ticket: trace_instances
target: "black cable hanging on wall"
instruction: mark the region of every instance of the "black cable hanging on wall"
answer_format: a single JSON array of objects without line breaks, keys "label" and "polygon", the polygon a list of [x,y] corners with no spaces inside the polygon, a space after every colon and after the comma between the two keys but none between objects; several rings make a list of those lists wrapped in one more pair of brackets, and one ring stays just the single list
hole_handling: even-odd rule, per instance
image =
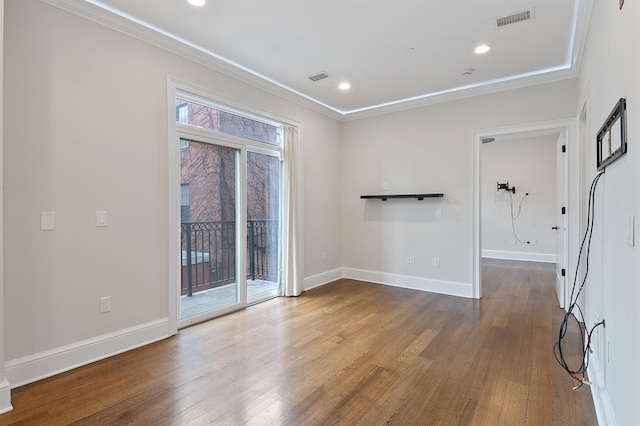
[{"label": "black cable hanging on wall", "polygon": [[504,183],[497,182],[497,191],[504,190],[509,193],[510,209],[511,224],[513,235],[517,242],[524,244],[531,244],[531,242],[522,240],[518,237],[515,226],[515,222],[519,217],[522,211],[522,206],[524,199],[530,194],[526,192],[520,201],[518,207],[518,211],[515,215],[513,208],[514,208],[513,197],[516,192],[515,186],[509,188],[509,183],[508,181]]},{"label": "black cable hanging on wall", "polygon": [[[601,171],[592,181],[589,194],[588,204],[587,227],[579,251],[572,289],[570,299],[570,304],[565,314],[560,326],[557,340],[553,348],[555,358],[559,365],[575,380],[580,383],[573,388],[575,391],[584,385],[590,385],[593,383],[585,379],[589,363],[589,355],[591,352],[591,338],[592,334],[597,327],[601,326],[605,327],[605,321],[603,320],[595,325],[588,331],[585,323],[585,319],[581,308],[578,303],[579,297],[585,285],[589,271],[589,256],[595,216],[595,194],[598,182],[605,172]],[[581,364],[576,368],[571,368],[565,358],[563,350],[563,341],[566,337],[569,324],[572,320],[576,323],[581,334],[582,340],[582,357]],[[585,248],[586,243],[585,264],[585,273],[579,288],[578,285],[578,277],[582,254]],[[580,317],[583,321],[582,323],[575,314],[575,311],[579,312]]]},{"label": "black cable hanging on wall", "polygon": [[513,204],[513,194],[509,192],[510,204],[510,208],[511,222],[513,234],[517,242],[524,244],[530,244],[530,241],[526,241],[520,240],[517,234],[515,226],[515,222],[519,217],[521,213],[522,209],[522,204],[524,200],[530,193],[526,193],[522,198],[519,203],[518,210],[517,214],[514,217]]}]

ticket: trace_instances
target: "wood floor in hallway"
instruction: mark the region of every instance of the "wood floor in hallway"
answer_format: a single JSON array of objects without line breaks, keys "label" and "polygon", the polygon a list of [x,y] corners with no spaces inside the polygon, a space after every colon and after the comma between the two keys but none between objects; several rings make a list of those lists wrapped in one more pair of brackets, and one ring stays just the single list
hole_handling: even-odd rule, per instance
[{"label": "wood floor in hallway", "polygon": [[589,386],[573,391],[574,382],[556,363],[552,350],[563,311],[556,305],[554,265],[508,261],[486,261],[483,266],[483,300],[472,300],[344,279],[306,292],[298,298],[278,298],[214,320],[182,330],[177,336],[13,390],[14,411],[0,416],[0,424],[165,425],[381,425],[597,425]]}]

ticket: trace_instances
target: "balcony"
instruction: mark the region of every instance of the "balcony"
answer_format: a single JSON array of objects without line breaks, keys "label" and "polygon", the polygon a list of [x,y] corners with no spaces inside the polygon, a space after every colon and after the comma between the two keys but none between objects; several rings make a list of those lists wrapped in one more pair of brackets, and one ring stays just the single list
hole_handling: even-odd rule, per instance
[{"label": "balcony", "polygon": [[[210,289],[198,291],[191,296],[181,296],[180,307],[180,318],[183,319],[218,309],[236,302],[236,283]],[[248,305],[260,302],[277,296],[278,287],[278,283],[274,282],[259,280],[247,280],[247,303]]]},{"label": "balcony", "polygon": [[[182,239],[181,299],[181,319],[234,303],[236,299],[236,221],[212,221],[181,223]],[[277,220],[261,219],[247,221],[247,302],[251,304],[277,295],[278,283],[279,224]]]}]

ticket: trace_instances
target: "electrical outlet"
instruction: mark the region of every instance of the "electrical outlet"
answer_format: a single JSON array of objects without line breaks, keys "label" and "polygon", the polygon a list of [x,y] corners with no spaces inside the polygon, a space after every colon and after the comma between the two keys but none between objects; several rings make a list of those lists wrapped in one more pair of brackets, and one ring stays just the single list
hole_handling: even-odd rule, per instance
[{"label": "electrical outlet", "polygon": [[406,259],[406,263],[409,264],[415,264],[415,260],[414,256],[407,256]]},{"label": "electrical outlet", "polygon": [[537,239],[531,239],[530,242],[531,245],[533,246],[537,246]]},{"label": "electrical outlet", "polygon": [[388,182],[384,181],[382,185],[382,189],[385,191],[389,190],[388,189]]},{"label": "electrical outlet", "polygon": [[108,296],[106,297],[102,297],[100,300],[100,312],[103,313],[110,312],[111,310],[111,298],[112,297]]},{"label": "electrical outlet", "polygon": [[434,267],[440,267],[440,258],[436,257],[434,257],[433,262]]},{"label": "electrical outlet", "polygon": [[509,241],[510,244],[512,245],[516,245],[517,243],[517,242],[516,238],[511,238]]}]

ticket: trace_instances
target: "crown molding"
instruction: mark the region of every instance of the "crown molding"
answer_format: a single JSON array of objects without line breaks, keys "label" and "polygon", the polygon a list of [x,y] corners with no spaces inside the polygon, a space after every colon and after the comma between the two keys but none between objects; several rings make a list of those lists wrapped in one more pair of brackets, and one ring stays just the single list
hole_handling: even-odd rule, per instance
[{"label": "crown molding", "polygon": [[173,38],[151,27],[124,17],[84,0],[40,0],[40,1],[137,39],[248,84],[262,90],[339,121],[348,121],[477,96],[573,78],[577,78],[587,34],[593,0],[576,0],[576,12],[574,16],[572,48],[569,53],[566,66],[485,82],[470,86],[457,87],[412,98],[346,111],[330,106],[250,70],[218,56],[214,53],[193,44]]},{"label": "crown molding", "polygon": [[568,79],[577,78],[578,74],[577,69],[568,68],[559,70],[550,70],[550,72],[532,75],[515,76],[507,80],[501,81],[491,81],[472,87],[460,87],[438,93],[431,94],[414,100],[406,100],[394,104],[375,107],[370,109],[359,111],[350,111],[342,117],[342,121],[348,121],[390,113],[458,100],[516,89],[554,82]]},{"label": "crown molding", "polygon": [[343,114],[339,111],[323,105],[317,101],[306,98],[269,81],[262,77],[244,70],[212,55],[204,50],[186,44],[145,26],[130,20],[83,0],[39,0],[42,2],[137,39],[186,59],[280,97],[322,114],[338,120],[342,119]]}]

